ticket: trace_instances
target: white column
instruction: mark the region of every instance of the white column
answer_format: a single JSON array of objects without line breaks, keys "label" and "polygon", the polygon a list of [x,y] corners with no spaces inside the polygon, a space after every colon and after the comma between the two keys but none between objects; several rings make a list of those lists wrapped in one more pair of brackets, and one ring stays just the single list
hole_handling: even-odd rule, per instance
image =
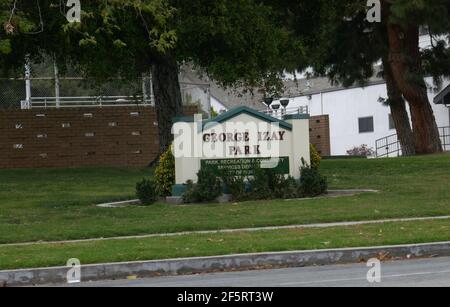
[{"label": "white column", "polygon": [[151,105],[154,106],[155,106],[155,100],[153,86],[153,77],[151,71],[149,75],[150,81],[150,97]]},{"label": "white column", "polygon": [[145,74],[142,74],[142,86],[143,100],[143,104],[146,104],[148,96],[147,95],[146,78]]},{"label": "white column", "polygon": [[26,98],[27,108],[31,108],[31,68],[30,63],[28,55],[26,58],[25,71],[25,78],[26,94]]},{"label": "white column", "polygon": [[60,108],[60,84],[59,71],[58,66],[56,60],[54,60],[54,70],[55,94],[56,104],[56,108]]},{"label": "white column", "polygon": [[291,142],[292,146],[291,167],[291,171],[294,175],[294,177],[298,179],[300,176],[301,159],[303,158],[308,165],[310,165],[310,138],[309,123],[310,117],[306,114],[300,114],[298,115],[288,115],[286,121],[292,125],[292,138]]}]

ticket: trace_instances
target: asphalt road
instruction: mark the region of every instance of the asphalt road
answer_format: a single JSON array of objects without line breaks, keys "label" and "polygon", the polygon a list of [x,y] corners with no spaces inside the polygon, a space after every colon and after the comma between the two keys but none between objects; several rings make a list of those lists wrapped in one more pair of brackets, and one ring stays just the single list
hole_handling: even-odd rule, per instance
[{"label": "asphalt road", "polygon": [[388,287],[450,287],[450,258],[444,258],[383,262],[381,266],[381,283],[375,284],[369,283],[366,276],[369,269],[365,264],[338,265],[328,266],[269,270],[223,273],[206,274],[185,276],[166,277],[132,280],[126,280],[85,283],[79,284],[74,286],[101,287],[311,287],[371,287],[375,286]]},{"label": "asphalt road", "polygon": [[206,274],[187,276],[163,277],[147,279],[112,281],[86,283],[78,284],[78,286],[97,287],[311,287],[371,287],[375,286],[388,287],[450,287],[450,258],[444,258],[383,262],[381,266],[381,283],[375,284],[369,283],[366,276],[370,268],[366,267],[365,264],[339,265],[316,267],[296,268],[269,270],[238,272]]}]

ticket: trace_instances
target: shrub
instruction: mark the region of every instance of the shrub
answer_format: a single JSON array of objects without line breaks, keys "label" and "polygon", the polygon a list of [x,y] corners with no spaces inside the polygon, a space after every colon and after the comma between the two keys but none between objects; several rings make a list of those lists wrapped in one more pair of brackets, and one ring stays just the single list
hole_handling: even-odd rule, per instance
[{"label": "shrub", "polygon": [[259,200],[280,199],[289,199],[305,197],[314,197],[326,193],[327,189],[327,179],[321,175],[318,170],[307,165],[302,158],[303,166],[301,169],[301,178],[300,182],[289,176],[277,174],[274,169],[264,169],[257,165],[253,165],[253,176],[249,177],[241,176],[229,176],[224,172],[219,180],[215,174],[207,169],[201,169],[198,175],[198,184],[193,184],[191,180],[187,184],[187,191],[183,194],[184,203],[209,202],[214,200],[222,194],[222,181],[235,201]]},{"label": "shrub", "polygon": [[303,161],[303,165],[301,168],[301,175],[299,189],[299,193],[298,193],[300,197],[315,197],[326,193],[328,188],[327,178],[321,175],[317,169],[312,168]]},{"label": "shrub", "polygon": [[286,177],[282,176],[279,185],[275,188],[274,193],[274,194],[276,198],[285,199],[293,199],[301,197],[301,195],[299,195],[299,184],[296,179],[290,176],[286,178]]},{"label": "shrub", "polygon": [[246,179],[242,176],[225,176],[225,175],[221,178],[225,186],[228,190],[228,193],[231,194],[234,200],[241,201],[248,200],[248,185],[245,180]]},{"label": "shrub", "polygon": [[204,202],[210,202],[216,200],[222,193],[222,186],[221,182],[217,176],[207,168],[201,168],[197,175],[198,179],[197,185],[190,182],[187,183],[187,190],[183,196],[183,200],[185,203]]},{"label": "shrub", "polygon": [[260,165],[254,165],[254,173],[252,177],[248,178],[248,182],[244,177],[240,176],[228,177],[223,175],[222,180],[235,200],[241,201],[252,200],[284,199],[297,198],[298,196],[298,182],[292,177],[287,177],[277,173],[272,169],[263,169],[258,166]]},{"label": "shrub", "polygon": [[349,156],[362,157],[370,157],[375,155],[375,151],[371,148],[364,144],[358,147],[354,147],[353,149],[347,151],[347,153]]},{"label": "shrub", "polygon": [[185,203],[192,203],[199,202],[199,197],[197,191],[197,189],[193,181],[189,180],[188,182],[187,180],[186,187],[187,187],[186,192],[184,192],[182,196],[184,204]]},{"label": "shrub", "polygon": [[273,186],[275,180],[273,174],[267,169],[263,169],[258,165],[253,165],[253,175],[248,181],[249,189],[248,194],[249,192],[248,198],[254,200],[271,199],[271,186]]},{"label": "shrub", "polygon": [[321,162],[321,157],[316,148],[313,144],[310,144],[310,154],[311,168],[315,169],[319,169]]},{"label": "shrub", "polygon": [[136,195],[139,199],[143,205],[150,205],[157,201],[158,199],[158,191],[156,183],[152,180],[144,179],[142,181],[137,183],[136,186]]},{"label": "shrub", "polygon": [[160,196],[170,196],[172,192],[172,188],[175,183],[175,159],[172,152],[172,145],[166,152],[161,155],[158,165],[155,171],[155,178],[158,189]]}]

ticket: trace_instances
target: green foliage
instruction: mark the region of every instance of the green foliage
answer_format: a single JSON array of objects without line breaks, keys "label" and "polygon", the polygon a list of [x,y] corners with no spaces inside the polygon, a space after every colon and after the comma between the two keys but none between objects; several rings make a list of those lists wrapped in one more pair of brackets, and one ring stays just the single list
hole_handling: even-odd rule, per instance
[{"label": "green foliage", "polygon": [[311,168],[315,169],[319,169],[320,167],[321,161],[321,157],[316,148],[313,144],[310,144],[310,154]]},{"label": "green foliage", "polygon": [[192,180],[188,180],[186,184],[186,190],[183,194],[182,196],[184,204],[185,203],[193,203],[200,202],[196,185],[194,184]]},{"label": "green foliage", "polygon": [[4,40],[0,40],[0,53],[7,54],[11,53],[12,51],[11,44],[10,40],[6,40],[6,39]]},{"label": "green foliage", "polygon": [[211,118],[213,119],[217,117],[218,115],[219,117],[219,113],[212,107],[211,108]]},{"label": "green foliage", "polygon": [[257,200],[266,199],[270,199],[273,189],[276,184],[276,176],[271,170],[267,169],[263,169],[258,165],[253,165],[253,176],[249,178],[249,186],[250,188],[248,192],[248,198]]},{"label": "green foliage", "polygon": [[198,181],[195,185],[190,181],[187,182],[187,190],[183,196],[183,201],[186,203],[194,203],[211,202],[216,200],[223,193],[222,184],[218,177],[212,172],[207,168],[203,168],[197,173]]},{"label": "green foliage", "polygon": [[322,176],[318,170],[313,168],[306,164],[303,159],[303,165],[301,168],[301,175],[299,189],[299,194],[303,197],[314,197],[319,196],[326,193],[328,188],[327,179],[326,177]]},{"label": "green foliage", "polygon": [[248,185],[245,180],[245,177],[241,176],[222,176],[221,178],[226,189],[227,189],[226,193],[232,195],[232,196],[234,200],[238,200],[240,201],[248,199]]},{"label": "green foliage", "polygon": [[161,155],[158,165],[155,171],[155,178],[158,188],[158,190],[161,196],[171,196],[172,188],[175,183],[175,159],[172,152],[173,148],[171,146],[166,152]]},{"label": "green foliage", "polygon": [[208,75],[225,86],[261,87],[265,90],[272,93],[280,92],[283,86],[280,80],[284,70],[294,71],[305,58],[297,38],[291,36],[291,31],[281,26],[278,17],[270,5],[265,5],[264,1],[244,0],[229,1],[225,0],[198,0],[194,1],[174,0],[174,5],[177,9],[178,24],[176,25],[178,38],[177,53],[185,59],[192,61],[195,66],[200,68]]},{"label": "green foliage", "polygon": [[142,181],[137,183],[136,186],[136,195],[143,205],[150,205],[154,203],[158,200],[158,191],[156,183],[152,180],[144,179]]},{"label": "green foliage", "polygon": [[325,193],[327,189],[326,178],[322,177],[317,169],[313,169],[305,165],[302,169],[306,176],[299,182],[292,177],[278,174],[272,169],[264,169],[256,165],[253,167],[254,173],[252,177],[233,176],[222,176],[222,180],[228,189],[234,200],[239,201],[259,200],[282,199],[291,199],[317,196]]}]

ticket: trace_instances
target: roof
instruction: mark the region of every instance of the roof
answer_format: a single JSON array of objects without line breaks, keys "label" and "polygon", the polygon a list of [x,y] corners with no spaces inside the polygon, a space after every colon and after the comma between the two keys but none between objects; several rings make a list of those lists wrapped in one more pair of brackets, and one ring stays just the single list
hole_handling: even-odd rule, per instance
[{"label": "roof", "polygon": [[[183,66],[181,76],[181,81],[189,83],[210,85],[211,95],[226,107],[232,109],[241,106],[248,106],[255,109],[263,109],[267,108],[263,102],[264,95],[256,90],[251,93],[243,88],[231,89],[226,89],[222,87],[216,82],[205,77],[200,76],[195,70],[188,66]],[[360,84],[348,87],[334,84],[327,78],[321,77],[315,78],[292,80],[287,80],[284,82],[285,88],[284,97],[290,98],[308,96],[322,93],[326,93],[355,88],[361,88]],[[364,86],[369,86],[383,84],[386,82],[381,78],[374,76],[368,80]]]},{"label": "roof", "polygon": [[263,95],[256,93],[254,94],[250,93],[243,88],[232,89],[228,89],[224,88],[214,81],[204,76],[199,75],[198,73],[189,67],[183,66],[181,74],[181,82],[196,84],[204,84],[210,86],[210,92],[212,97],[213,97],[222,104],[229,109],[232,109],[241,106],[247,106],[251,107],[255,109],[263,109],[264,105],[262,102]]},{"label": "roof", "polygon": [[[230,120],[242,114],[245,114],[256,118],[263,121],[270,123],[274,123],[278,124],[282,128],[291,131],[293,126],[287,122],[270,116],[265,114],[246,106],[242,106],[233,109],[220,115],[213,119],[209,120],[203,121],[203,129],[209,124],[208,128],[212,128],[212,125],[222,123],[226,121]],[[174,122],[192,122],[194,117],[190,117],[184,117],[174,118]]]},{"label": "roof", "polygon": [[442,104],[449,105],[450,103],[450,85],[449,85],[440,92],[434,99],[434,103],[437,104]]}]

